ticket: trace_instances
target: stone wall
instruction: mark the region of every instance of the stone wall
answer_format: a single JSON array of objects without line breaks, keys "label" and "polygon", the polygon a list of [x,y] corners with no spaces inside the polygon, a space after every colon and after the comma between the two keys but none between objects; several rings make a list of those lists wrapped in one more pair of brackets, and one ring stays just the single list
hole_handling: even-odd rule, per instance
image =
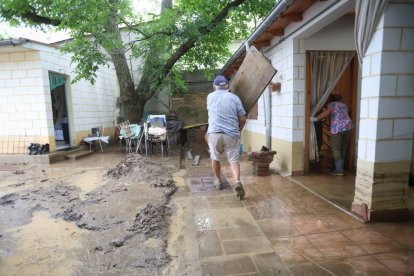
[{"label": "stone wall", "polygon": [[188,87],[188,91],[176,94],[172,98],[172,112],[175,112],[179,120],[183,121],[183,126],[189,126],[208,122],[208,116],[206,99],[208,94],[213,91],[212,81],[207,79],[200,70],[192,73],[186,72],[184,74],[184,78],[186,82]]}]

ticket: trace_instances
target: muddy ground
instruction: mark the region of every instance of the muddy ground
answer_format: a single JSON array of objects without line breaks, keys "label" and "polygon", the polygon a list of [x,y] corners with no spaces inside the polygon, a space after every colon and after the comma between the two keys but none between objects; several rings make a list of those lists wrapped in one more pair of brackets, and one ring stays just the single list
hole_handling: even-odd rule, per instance
[{"label": "muddy ground", "polygon": [[161,275],[171,259],[167,251],[167,240],[170,218],[174,210],[170,203],[171,196],[176,192],[177,177],[182,174],[179,167],[179,149],[170,157],[148,157],[136,154],[128,155],[116,148],[100,152],[76,161],[65,161],[50,165],[22,164],[0,164],[0,275],[77,275],[106,274]]}]

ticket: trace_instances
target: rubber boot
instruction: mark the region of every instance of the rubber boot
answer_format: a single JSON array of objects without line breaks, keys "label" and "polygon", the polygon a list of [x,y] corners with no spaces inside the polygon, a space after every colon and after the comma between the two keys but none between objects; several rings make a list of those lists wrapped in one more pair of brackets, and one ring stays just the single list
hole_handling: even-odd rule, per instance
[{"label": "rubber boot", "polygon": [[343,176],[344,174],[343,167],[344,163],[344,159],[336,159],[335,162],[335,170],[330,174],[338,176]]}]

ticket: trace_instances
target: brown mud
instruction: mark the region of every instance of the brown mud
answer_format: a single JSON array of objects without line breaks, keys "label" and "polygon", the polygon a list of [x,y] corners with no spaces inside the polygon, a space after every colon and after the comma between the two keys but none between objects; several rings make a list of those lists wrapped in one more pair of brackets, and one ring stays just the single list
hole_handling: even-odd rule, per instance
[{"label": "brown mud", "polygon": [[174,178],[179,171],[179,156],[163,157],[147,157],[136,154],[126,155],[115,150],[102,153],[98,153],[78,161],[67,161],[51,165],[36,165],[6,164],[0,165],[0,275],[62,275],[107,274],[160,275],[172,259],[167,252],[167,239],[171,216],[174,211],[170,203],[170,199],[177,189]]}]

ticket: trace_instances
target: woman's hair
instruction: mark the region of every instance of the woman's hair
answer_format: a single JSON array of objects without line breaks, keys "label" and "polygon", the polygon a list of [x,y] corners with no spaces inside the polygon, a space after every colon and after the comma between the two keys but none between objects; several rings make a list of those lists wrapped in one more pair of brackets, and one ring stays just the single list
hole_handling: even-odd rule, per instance
[{"label": "woman's hair", "polygon": [[341,101],[342,97],[341,95],[336,93],[332,93],[329,98],[330,101],[332,102]]}]

